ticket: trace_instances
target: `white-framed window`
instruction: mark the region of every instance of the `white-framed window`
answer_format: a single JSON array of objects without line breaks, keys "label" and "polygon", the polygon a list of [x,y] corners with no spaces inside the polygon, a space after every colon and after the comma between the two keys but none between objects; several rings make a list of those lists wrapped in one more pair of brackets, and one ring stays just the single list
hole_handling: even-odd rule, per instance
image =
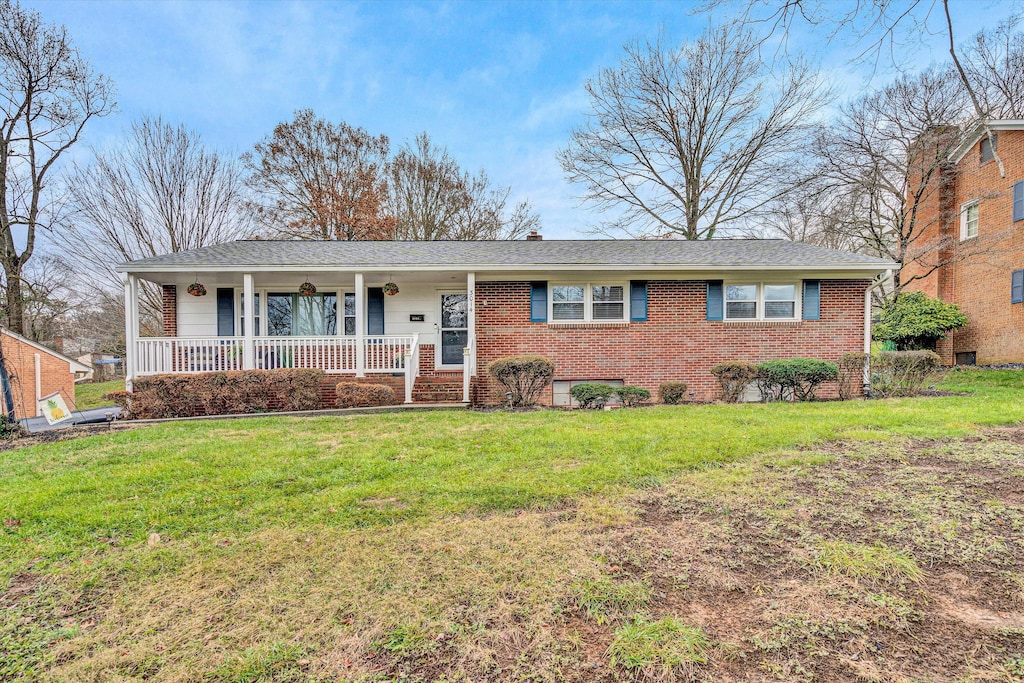
[{"label": "white-framed window", "polygon": [[795,283],[769,283],[738,282],[725,284],[725,320],[796,320],[800,313],[799,286]]},{"label": "white-framed window", "polygon": [[343,333],[347,336],[354,336],[356,333],[356,316],[355,293],[345,293],[343,296]]},{"label": "white-framed window", "polygon": [[551,284],[550,291],[551,308],[549,318],[552,322],[622,322],[627,320],[626,285],[619,283],[574,283],[570,284]]},{"label": "white-framed window", "polygon": [[973,238],[978,236],[979,218],[979,201],[975,201],[962,205],[961,210],[961,240]]}]

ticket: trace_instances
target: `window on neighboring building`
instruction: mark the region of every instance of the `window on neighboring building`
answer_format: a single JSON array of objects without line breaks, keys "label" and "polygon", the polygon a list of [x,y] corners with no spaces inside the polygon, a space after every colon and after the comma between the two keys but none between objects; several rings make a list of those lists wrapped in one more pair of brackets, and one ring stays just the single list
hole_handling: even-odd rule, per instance
[{"label": "window on neighboring building", "polygon": [[987,135],[981,139],[980,152],[980,163],[983,164],[994,159],[994,152],[998,151],[998,134],[993,133],[990,139]]},{"label": "window on neighboring building", "polygon": [[979,203],[975,201],[970,203],[963,205],[961,211],[961,240],[977,237],[979,224]]},{"label": "window on neighboring building", "polygon": [[725,319],[730,320],[780,319],[791,320],[797,317],[797,296],[798,288],[796,284],[756,283],[758,284],[725,284]]},{"label": "window on neighboring building", "polygon": [[306,296],[295,293],[267,293],[267,335],[272,336],[328,336],[337,334],[337,293],[329,292]]},{"label": "window on neighboring building", "polygon": [[621,284],[589,284],[552,285],[550,289],[551,295],[551,321],[577,322],[602,321],[618,322],[626,320],[625,285]]}]

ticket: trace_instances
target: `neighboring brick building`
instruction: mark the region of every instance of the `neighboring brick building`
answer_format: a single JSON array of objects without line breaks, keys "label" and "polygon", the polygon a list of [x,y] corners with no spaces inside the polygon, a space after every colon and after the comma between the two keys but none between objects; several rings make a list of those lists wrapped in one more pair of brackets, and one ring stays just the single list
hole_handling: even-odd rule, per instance
[{"label": "neighboring brick building", "polygon": [[[949,164],[933,180],[937,191],[930,194],[920,210],[919,220],[926,226],[922,241],[942,245],[931,257],[934,263],[944,264],[923,278],[907,285],[906,291],[917,290],[959,305],[970,321],[967,327],[954,333],[939,344],[938,350],[946,364],[993,364],[1024,361],[1024,121],[989,121],[988,125],[996,139],[997,162],[982,126],[975,128],[955,150]],[[925,262],[904,267],[905,278],[924,271],[929,265]],[[1006,174],[1000,174],[999,160]]]},{"label": "neighboring brick building", "polygon": [[[126,274],[128,382],[143,375],[284,367],[323,368],[335,383],[345,376],[392,384],[408,402],[471,399],[478,403],[499,403],[505,398],[487,377],[487,363],[498,357],[522,354],[548,355],[556,364],[555,380],[543,402],[568,405],[572,382],[602,380],[638,385],[656,392],[661,381],[684,380],[697,401],[717,398],[711,366],[726,360],[757,362],[778,358],[809,357],[830,360],[866,349],[867,293],[873,279],[896,264],[867,256],[781,240],[605,240],[543,241],[536,235],[525,241],[429,242],[378,242],[240,241],[132,262],[118,267]],[[163,337],[139,337],[137,300],[142,278],[162,287]],[[190,294],[188,285],[199,280],[204,286]]]},{"label": "neighboring brick building", "polygon": [[76,374],[83,374],[91,371],[90,367],[44,346],[7,330],[1,330],[0,335],[0,346],[11,387],[16,419],[37,416],[37,399],[58,392],[63,396],[69,407],[74,407]]}]

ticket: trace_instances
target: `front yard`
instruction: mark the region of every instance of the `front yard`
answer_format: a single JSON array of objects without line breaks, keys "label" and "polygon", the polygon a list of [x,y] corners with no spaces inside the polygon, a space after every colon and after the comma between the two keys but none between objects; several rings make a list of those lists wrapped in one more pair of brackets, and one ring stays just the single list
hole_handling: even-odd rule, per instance
[{"label": "front yard", "polygon": [[748,680],[1014,680],[1024,675],[1024,429],[1024,374],[1018,371],[953,372],[941,388],[971,395],[843,403],[665,407],[607,412],[430,413],[172,423],[0,453],[0,680],[416,681],[681,679]]}]

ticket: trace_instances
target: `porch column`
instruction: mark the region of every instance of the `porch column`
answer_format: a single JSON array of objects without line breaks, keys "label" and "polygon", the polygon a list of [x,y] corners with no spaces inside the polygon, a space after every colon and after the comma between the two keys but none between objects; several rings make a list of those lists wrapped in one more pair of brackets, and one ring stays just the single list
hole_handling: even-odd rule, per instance
[{"label": "porch column", "polygon": [[242,301],[244,337],[243,342],[243,370],[250,370],[255,369],[255,339],[256,335],[255,322],[258,313],[255,307],[254,279],[252,273],[243,273],[243,297]]},{"label": "porch column", "polygon": [[128,391],[132,391],[132,383],[135,374],[136,360],[135,356],[137,351],[135,342],[138,336],[137,301],[137,277],[131,274],[123,275],[124,288],[125,334],[125,384]]},{"label": "porch column", "polygon": [[356,377],[363,377],[365,373],[366,339],[367,328],[366,311],[366,300],[363,273],[355,273],[355,314],[356,348]]},{"label": "porch column", "polygon": [[477,375],[476,358],[475,312],[475,273],[470,271],[467,275],[467,339],[469,354],[470,374],[473,376]]}]

